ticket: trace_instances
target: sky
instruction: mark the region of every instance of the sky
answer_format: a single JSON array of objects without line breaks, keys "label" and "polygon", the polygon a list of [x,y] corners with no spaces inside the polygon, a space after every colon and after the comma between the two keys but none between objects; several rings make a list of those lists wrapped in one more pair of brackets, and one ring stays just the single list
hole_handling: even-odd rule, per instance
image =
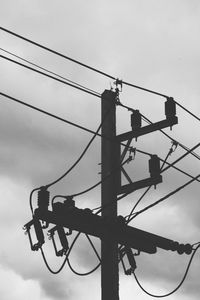
[{"label": "sky", "polygon": [[[104,1],[90,0],[86,1],[18,0],[0,0],[0,26],[26,37],[120,79],[172,97],[179,103],[198,116],[200,115],[199,59],[200,47],[199,31],[200,27],[200,4],[198,0],[146,0]],[[79,156],[91,137],[88,133],[47,116],[0,96],[0,231],[1,235],[0,258],[0,294],[2,300],[16,300],[21,299],[40,300],[66,300],[101,299],[100,269],[91,275],[82,278],[73,274],[67,264],[59,275],[52,275],[46,268],[39,251],[32,252],[27,238],[22,229],[23,225],[31,219],[29,197],[31,190],[54,181],[68,169]],[[85,127],[95,131],[101,122],[101,100],[95,97],[25,69],[1,58],[0,65],[0,92],[4,93]],[[200,241],[199,231],[200,227],[199,182],[194,182],[165,201],[135,218],[130,225],[182,243],[195,243]],[[0,48],[22,57],[101,94],[104,90],[114,88],[113,80],[73,63],[19,39],[0,30]],[[137,268],[136,273],[143,286],[151,293],[161,295],[173,290],[181,280],[189,260],[189,256],[159,249],[154,255],[142,253],[136,257]],[[94,184],[100,180],[100,139],[97,137],[79,164],[67,177],[50,189],[51,198],[57,194],[67,195],[79,192]],[[164,119],[165,98],[123,85],[119,100],[124,104],[136,109],[154,122]],[[177,106],[178,125],[163,130],[189,149],[199,143],[199,121]],[[138,207],[138,210],[155,201],[187,182],[191,178],[175,170],[170,169],[163,174],[163,182],[149,192]],[[88,272],[99,262],[86,238],[83,234],[74,246],[71,256],[71,263],[78,272]],[[199,281],[199,252],[197,252],[184,283],[176,293],[167,298],[171,300],[188,299],[194,300],[199,299],[200,294]],[[171,141],[159,132],[148,134],[131,143],[133,147],[165,158],[171,146]],[[145,300],[149,298],[137,285],[133,276],[125,276],[120,264],[120,300],[131,299]],[[148,177],[148,157],[137,152],[135,158],[126,168],[133,181]],[[76,206],[80,208],[92,208],[101,205],[100,187],[76,198]],[[199,160],[192,155],[188,155],[176,166],[195,177],[199,174]],[[128,214],[144,190],[138,190],[119,202],[118,213],[124,216]],[[117,134],[130,131],[130,112],[117,106]],[[44,249],[49,263],[54,270],[58,269],[64,259],[55,257],[50,240],[46,239]],[[179,145],[167,162],[172,162],[186,152]],[[100,254],[100,240],[93,238],[93,241]],[[0,54],[12,58],[7,52],[0,50]],[[36,194],[32,200],[36,208]],[[194,150],[200,156],[200,148]]]}]

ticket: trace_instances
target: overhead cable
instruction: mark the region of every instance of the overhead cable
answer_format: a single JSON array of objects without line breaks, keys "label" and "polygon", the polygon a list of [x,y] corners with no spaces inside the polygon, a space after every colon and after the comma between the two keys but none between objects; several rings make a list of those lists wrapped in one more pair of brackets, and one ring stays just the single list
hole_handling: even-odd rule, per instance
[{"label": "overhead cable", "polygon": [[43,45],[25,37],[7,29],[3,27],[0,27],[0,31],[1,30],[10,34],[14,36],[32,44],[50,52],[59,56],[75,63],[91,70],[101,74],[109,78],[114,80],[116,78],[108,74],[90,66],[72,58],[65,55],[57,51],[50,49],[50,48]]},{"label": "overhead cable", "polygon": [[89,94],[99,98],[102,96],[99,93],[93,92],[89,89],[81,87],[78,85],[73,84],[64,80],[58,79],[60,78],[55,77],[43,72],[36,69],[28,66],[19,62],[2,55],[0,55],[0,58],[2,58],[6,60],[11,62],[28,69],[45,76],[59,82],[72,87],[74,88],[82,91]]},{"label": "overhead cable", "polygon": [[132,216],[131,220],[140,214],[146,211],[155,206],[161,202],[162,202],[168,198],[181,190],[193,182],[198,178],[200,177],[200,174],[198,175],[189,181],[179,187],[168,194],[157,201],[149,205],[137,212]]},{"label": "overhead cable", "polygon": [[174,100],[176,104],[184,110],[189,114],[195,118],[199,121],[200,121],[200,118],[196,115],[183,106],[178,102]]},{"label": "overhead cable", "polygon": [[88,188],[80,192],[70,195],[55,195],[52,199],[52,206],[56,198],[63,198],[65,199],[69,197],[73,198],[84,194],[92,190],[98,186],[116,173],[116,171],[118,171],[122,166],[128,162],[132,159],[128,158],[127,159],[110,173],[107,175],[101,180],[95,184]]},{"label": "overhead cable", "polygon": [[[65,119],[41,109],[37,107],[20,100],[7,94],[0,92],[0,95],[19,104],[23,105],[29,108],[44,114],[70,125],[78,128],[91,134],[95,134],[95,131],[91,130],[76,123],[74,123],[66,119]],[[97,133],[97,136],[104,138],[113,142],[116,142],[116,140],[114,140],[108,137],[104,136],[99,133]],[[145,155],[151,156],[151,153],[146,152],[139,149],[136,149],[136,151]],[[179,171],[192,178],[193,178],[192,176],[178,168],[174,166],[172,166],[173,168],[178,170]],[[126,144],[122,143],[120,143],[121,145],[126,147]],[[132,150],[132,147],[130,147],[130,150]]]},{"label": "overhead cable", "polygon": [[40,249],[43,260],[48,270],[53,274],[57,274],[61,272],[65,265],[68,259],[68,257],[72,250],[74,246],[74,245],[81,233],[82,232],[78,232],[73,240],[73,241],[66,255],[66,256],[58,270],[54,271],[49,265],[47,261],[46,256],[42,247]]},{"label": "overhead cable", "polygon": [[71,80],[63,76],[59,75],[59,74],[49,70],[43,67],[41,67],[41,66],[26,59],[25,59],[22,57],[13,53],[14,52],[11,52],[3,48],[0,48],[0,50],[5,52],[6,53],[23,61],[44,71],[56,76],[64,80],[77,86],[92,92],[93,93],[101,95],[99,93],[91,89],[86,87]]},{"label": "overhead cable", "polygon": [[[149,191],[151,189],[152,185],[150,185],[144,192],[140,197],[133,207],[130,213],[124,218],[127,218],[126,223],[127,225],[130,221],[130,219],[139,203],[141,202],[144,197]],[[164,165],[166,164],[167,160],[172,153],[174,152],[173,145],[173,143],[169,150],[165,158],[161,167],[161,171],[163,171]]]},{"label": "overhead cable", "polygon": [[200,146],[200,143],[196,144],[195,146],[190,149],[185,153],[169,165],[163,169],[162,168],[161,173],[165,172],[167,170],[175,164],[184,158],[189,154],[194,151],[194,150]]},{"label": "overhead cable", "polygon": [[70,173],[80,161],[83,157],[96,137],[102,127],[103,124],[111,110],[113,108],[112,105],[111,105],[107,112],[106,112],[102,121],[98,127],[96,131],[84,149],[81,154],[78,158],[68,170],[58,178],[50,183],[44,186],[47,188],[48,188],[54,185],[63,179],[66,175]]},{"label": "overhead cable", "polygon": [[[0,31],[1,30],[10,34],[14,36],[32,44],[50,52],[66,59],[82,66],[109,78],[114,80],[118,80],[117,78],[104,72],[97,69],[72,58],[61,53],[57,51],[50,49],[50,48],[43,45],[16,33],[3,27],[0,27]],[[121,80],[121,84],[122,83],[128,86],[145,91],[165,98],[169,98],[170,97],[166,95],[140,86],[130,83],[126,81]],[[187,112],[195,118],[200,121],[200,118],[198,117],[187,109],[177,102],[175,103],[178,105]]]},{"label": "overhead cable", "polygon": [[101,263],[98,263],[97,266],[96,266],[91,270],[87,272],[83,273],[77,272],[72,266],[69,260],[69,258],[67,258],[67,262],[70,269],[75,275],[82,276],[87,276],[93,273],[100,267]]},{"label": "overhead cable", "polygon": [[162,298],[172,295],[174,293],[181,287],[184,282],[186,278],[192,262],[194,257],[194,256],[199,248],[200,247],[200,243],[194,250],[191,256],[187,266],[186,270],[182,279],[176,288],[170,292],[162,295],[156,295],[149,292],[142,286],[135,273],[135,271],[133,274],[138,285],[143,291],[144,292],[148,295],[155,298]]}]

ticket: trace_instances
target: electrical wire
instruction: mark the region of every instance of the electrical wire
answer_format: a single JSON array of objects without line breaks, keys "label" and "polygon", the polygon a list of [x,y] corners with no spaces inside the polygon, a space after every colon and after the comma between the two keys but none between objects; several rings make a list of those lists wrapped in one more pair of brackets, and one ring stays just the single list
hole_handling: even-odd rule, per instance
[{"label": "electrical wire", "polygon": [[176,288],[170,292],[163,295],[156,295],[149,292],[142,286],[135,273],[135,271],[133,274],[137,283],[142,290],[144,292],[148,295],[155,298],[163,298],[171,295],[177,291],[182,285],[184,282],[186,278],[190,267],[193,260],[194,256],[199,248],[200,247],[200,243],[194,250],[191,256],[187,266],[186,270],[182,279]]},{"label": "electrical wire", "polygon": [[175,164],[184,158],[194,150],[200,146],[200,143],[198,143],[181,156],[172,163],[163,169],[162,168],[161,173],[165,172],[167,170]]},{"label": "electrical wire", "polygon": [[10,34],[25,41],[30,43],[47,51],[57,55],[68,60],[73,62],[84,67],[96,72],[105,76],[109,78],[114,80],[116,78],[108,74],[90,66],[72,58],[65,55],[57,51],[50,49],[50,48],[43,45],[27,38],[14,32],[7,29],[3,27],[0,27],[0,31],[1,30]]},{"label": "electrical wire", "polygon": [[[165,171],[171,167],[177,170],[187,176],[191,178],[192,178],[193,181],[197,181],[200,182],[200,179],[199,181],[198,177],[195,177],[184,171],[174,166],[176,163],[182,159],[192,151],[190,148],[187,152],[188,153],[186,153],[180,157],[175,161],[173,163],[169,163],[168,164],[167,159],[169,156],[172,148],[171,148],[168,153],[165,159],[164,160],[160,158],[159,159],[163,162],[162,166],[163,168],[166,163],[169,166],[162,170],[161,169],[161,173]],[[149,186],[142,195],[136,203],[133,209],[130,214],[125,217],[128,218],[128,222],[130,222],[132,219],[129,220],[129,218],[132,214],[136,207],[140,202],[149,190],[150,190],[151,186]],[[107,208],[110,204],[107,204],[107,205],[94,208],[92,211],[99,210],[95,213],[98,214],[104,209]],[[127,192],[117,198],[117,201],[119,201],[126,197],[127,196],[133,192]],[[195,148],[198,147],[198,143],[197,145],[193,147]],[[173,145],[172,146],[173,148]],[[137,149],[136,150],[137,152]]]},{"label": "electrical wire", "polygon": [[162,202],[168,198],[184,188],[193,182],[198,178],[200,177],[200,174],[198,175],[189,181],[182,185],[176,189],[169,193],[165,196],[153,203],[147,206],[134,214],[130,220],[131,220],[140,214],[151,208],[155,206],[161,202]]},{"label": "electrical wire", "polygon": [[87,238],[90,243],[90,244],[92,247],[94,251],[100,262],[101,262],[101,259],[93,243],[88,234],[85,234]]},{"label": "electrical wire", "polygon": [[[41,109],[35,106],[31,105],[16,98],[8,95],[4,93],[0,92],[0,95],[20,104],[30,108],[34,110],[49,116],[63,122],[78,128],[82,130],[90,133],[91,134],[95,134],[95,131],[91,130],[76,123],[74,123],[58,116],[56,116],[56,115]],[[96,134],[101,137],[102,135],[100,134]]]},{"label": "electrical wire", "polygon": [[77,272],[72,266],[69,260],[69,258],[68,256],[67,262],[70,269],[73,273],[79,276],[87,276],[93,273],[100,267],[101,263],[101,259],[93,243],[88,234],[85,234],[91,246],[100,262],[91,270],[87,272],[83,273]]},{"label": "electrical wire", "polygon": [[177,105],[189,114],[195,118],[199,121],[200,121],[200,118],[186,108],[176,101],[174,100]]},{"label": "electrical wire", "polygon": [[[19,104],[23,105],[33,110],[37,111],[46,115],[53,118],[75,127],[87,132],[91,134],[95,134],[95,131],[89,129],[78,124],[65,119],[46,111],[41,109],[37,107],[20,100],[7,94],[0,92],[0,95]],[[110,138],[97,133],[96,135],[100,137],[104,138],[113,142],[117,143],[116,140],[114,140]],[[194,178],[194,177],[183,171],[181,169],[174,166],[171,166],[175,169],[192,178]],[[146,155],[151,156],[151,154],[147,152],[136,149],[136,152]],[[126,144],[122,143],[120,143],[121,145],[126,147]],[[132,150],[132,147],[129,147],[130,150]],[[190,149],[189,150],[187,149],[186,151],[189,151]],[[177,142],[174,140],[173,140],[173,141]],[[161,157],[160,160],[162,160]],[[122,197],[121,199],[124,197],[120,196]],[[178,144],[180,145],[179,142]]]},{"label": "electrical wire", "polygon": [[[189,150],[189,148],[185,146],[185,145],[174,139],[168,134],[161,129],[159,131],[173,142],[179,143],[177,144],[182,148],[187,151]],[[196,158],[200,160],[200,156],[194,152],[191,152],[192,155],[196,157]],[[153,124],[153,122],[151,122],[148,118],[141,114],[143,118],[145,118],[146,121],[150,123],[148,124]]]},{"label": "electrical wire", "polygon": [[[76,123],[74,123],[70,121],[60,117],[56,115],[41,109],[35,106],[29,104],[16,98],[4,93],[0,92],[0,95],[13,101],[30,108],[44,114],[56,119],[63,122],[78,128],[91,134],[95,134],[95,131],[92,130],[82,126]],[[104,138],[113,142],[113,143],[117,143],[117,141],[115,140],[98,133],[97,132],[97,136]],[[146,155],[150,156],[153,154],[140,150],[141,149],[136,149],[136,152]],[[121,145],[126,147],[126,144],[122,143],[120,143]],[[132,147],[127,147],[131,150],[132,150]],[[177,142],[174,140],[173,140],[173,141]],[[187,150],[188,152],[188,149]]]},{"label": "electrical wire", "polygon": [[5,49],[0,47],[0,50],[6,53],[23,61],[44,71],[56,76],[68,82],[73,84],[74,85],[75,85],[92,92],[93,93],[100,95],[99,93],[82,85],[75,82],[63,76],[59,75],[59,74],[49,70],[43,67],[42,67],[39,65],[30,61],[30,60],[25,59],[22,57],[13,53],[14,52],[11,52]]},{"label": "electrical wire", "polygon": [[81,233],[82,232],[78,232],[73,241],[70,247],[62,264],[61,265],[58,270],[54,271],[49,265],[47,261],[46,256],[42,247],[40,249],[42,256],[44,262],[48,270],[53,274],[57,274],[61,272],[65,265],[68,260],[68,257],[71,252],[74,245]]},{"label": "electrical wire", "polygon": [[150,185],[144,192],[140,197],[133,207],[130,213],[128,214],[130,215],[125,216],[125,219],[127,219],[126,222],[127,225],[131,220],[131,217],[133,214],[136,208],[145,196],[149,191],[151,189],[152,185]]},{"label": "electrical wire", "polygon": [[[131,211],[128,216],[124,217],[127,218],[126,223],[127,225],[130,221],[130,219],[139,203],[141,202],[144,197],[149,191],[151,189],[152,185],[150,185],[144,192],[140,197],[133,207]],[[169,150],[162,164],[161,168],[161,172],[163,172],[164,165],[166,164],[167,160],[171,154],[175,151],[173,148],[174,144],[173,143]],[[172,164],[171,165],[172,167]]]},{"label": "electrical wire", "polygon": [[0,58],[4,59],[8,61],[18,65],[35,72],[41,75],[43,75],[54,80],[64,84],[72,87],[76,89],[80,90],[89,94],[96,97],[101,98],[101,96],[100,94],[96,92],[92,92],[91,90],[84,87],[85,88],[83,88],[78,85],[73,84],[69,82],[62,80],[56,77],[55,77],[43,72],[36,69],[28,66],[29,65],[26,65],[14,60],[2,55],[0,55]]},{"label": "electrical wire", "polygon": [[[34,45],[50,52],[59,56],[75,63],[91,70],[109,78],[117,81],[116,77],[115,77],[88,65],[81,62],[65,55],[57,51],[50,49],[50,48],[43,45],[27,38],[14,32],[3,27],[0,27],[0,31],[1,30],[16,37],[21,39]],[[169,98],[170,97],[166,95],[140,86],[130,83],[126,81],[121,80],[121,84],[122,83],[125,85],[130,86],[134,88],[142,90],[146,92],[154,94],[165,98]],[[188,113],[199,121],[200,121],[200,118],[198,117],[190,111],[176,101],[176,104],[183,109]]]},{"label": "electrical wire", "polygon": [[67,199],[65,198],[69,197],[73,198],[84,194],[92,190],[105,181],[109,178],[114,174],[115,174],[117,170],[119,170],[122,166],[128,162],[130,162],[130,158],[127,158],[119,167],[115,169],[110,173],[106,176],[100,181],[88,188],[82,191],[75,194],[69,195],[55,195],[52,199],[52,206],[53,204],[55,199],[58,198],[62,198]]},{"label": "electrical wire", "polygon": [[88,235],[86,235],[95,253],[100,261],[100,263],[92,269],[92,270],[85,273],[80,273],[74,270],[74,269],[71,265],[71,264],[69,260],[69,256],[71,252],[74,245],[81,233],[82,232],[78,232],[73,241],[66,255],[66,256],[58,270],[56,270],[56,271],[52,269],[47,261],[46,256],[42,247],[40,249],[42,256],[44,262],[48,270],[53,274],[57,274],[61,272],[65,265],[67,263],[72,272],[77,275],[82,276],[86,276],[91,274],[97,270],[101,264],[101,258],[100,258],[98,253],[96,249]]},{"label": "electrical wire", "polygon": [[[57,183],[69,174],[75,167],[80,161],[86,153],[92,143],[96,137],[105,121],[108,115],[113,108],[113,105],[111,105],[107,112],[105,114],[102,120],[102,121],[98,127],[95,133],[90,140],[84,149],[81,154],[71,167],[62,175],[57,179],[50,183],[46,185],[46,188],[48,188],[56,184]],[[92,188],[87,189],[89,190]],[[96,188],[96,185],[95,186]]]},{"label": "electrical wire", "polygon": [[68,258],[67,261],[67,262],[70,269],[75,275],[82,276],[87,276],[93,273],[100,267],[101,263],[97,263],[99,264],[92,269],[92,270],[85,273],[81,273],[76,271],[72,266]]}]

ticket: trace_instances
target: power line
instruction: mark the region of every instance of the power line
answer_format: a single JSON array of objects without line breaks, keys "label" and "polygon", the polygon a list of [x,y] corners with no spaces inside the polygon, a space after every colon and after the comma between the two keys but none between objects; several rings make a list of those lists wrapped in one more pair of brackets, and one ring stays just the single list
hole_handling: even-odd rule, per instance
[{"label": "power line", "polygon": [[65,55],[57,51],[50,49],[50,48],[43,45],[27,38],[14,32],[7,29],[3,27],[0,27],[0,31],[1,30],[10,34],[14,36],[32,44],[50,52],[59,56],[75,63],[89,69],[105,76],[114,80],[116,78],[108,74],[90,66],[72,58]]},{"label": "power line", "polygon": [[93,249],[100,262],[101,262],[101,259],[93,243],[88,234],[85,234]]},{"label": "power line", "polygon": [[134,214],[134,215],[131,219],[131,220],[140,214],[153,207],[161,202],[162,202],[168,198],[184,188],[193,182],[198,178],[200,177],[200,174],[198,175],[189,181],[179,187],[173,191],[168,194],[157,201],[147,206]]},{"label": "power line", "polygon": [[112,108],[112,106],[110,106],[110,108],[105,115],[104,118],[98,127],[95,133],[88,143],[84,149],[81,154],[71,167],[62,175],[57,179],[50,183],[46,185],[46,188],[48,188],[54,185],[64,178],[65,176],[71,172],[80,161],[83,157],[96,137],[102,127],[103,124],[109,113]]},{"label": "power line", "polygon": [[44,262],[48,270],[53,274],[57,274],[61,272],[65,265],[68,259],[69,254],[71,253],[72,249],[74,246],[74,245],[81,233],[82,232],[78,232],[73,241],[69,249],[63,262],[59,268],[58,270],[54,271],[49,265],[47,261],[46,256],[42,247],[40,247],[40,249],[42,256]]},{"label": "power line", "polygon": [[[174,139],[168,134],[161,129],[159,131],[163,134],[173,142],[179,143],[177,144],[182,148],[187,151],[190,149],[183,144]],[[200,160],[200,156],[194,152],[191,152],[191,154],[195,157]],[[141,116],[147,120],[150,124],[153,124],[148,118],[141,114]]]},{"label": "power line", "polygon": [[75,274],[79,276],[87,276],[93,273],[100,267],[101,263],[101,259],[93,243],[88,234],[85,234],[85,235],[87,238],[90,244],[96,255],[99,260],[99,263],[91,270],[87,272],[83,273],[77,272],[72,266],[69,260],[69,257],[67,260],[68,265],[71,271]]},{"label": "power line", "polygon": [[0,50],[5,52],[6,53],[23,61],[44,71],[56,76],[62,79],[63,79],[68,82],[87,90],[100,95],[99,93],[91,89],[87,88],[86,87],[71,80],[63,76],[59,75],[59,74],[49,70],[43,67],[41,67],[41,66],[26,59],[25,59],[22,57],[13,53],[14,52],[11,52],[3,48],[0,48]]},{"label": "power line", "polygon": [[[96,72],[109,78],[115,80],[119,80],[115,77],[88,65],[81,62],[65,55],[57,51],[50,49],[50,48],[43,45],[27,38],[3,27],[0,27],[0,31],[1,30],[10,34],[14,36],[32,44],[50,52],[66,59],[82,66]],[[140,86],[121,80],[121,83],[126,84],[124,85],[130,86],[134,88],[142,90],[146,92],[154,94],[165,98],[169,98],[170,97],[166,95]],[[177,102],[175,103],[178,105],[188,113],[195,118],[200,121],[200,118],[198,117],[190,111],[183,106]]]},{"label": "power line", "polygon": [[[173,151],[172,149],[173,145],[172,146],[169,150],[169,151],[164,160],[160,158],[159,158],[163,163],[162,168],[166,164],[169,166],[161,170],[161,173],[165,172],[167,170],[172,167],[185,175],[191,178],[192,178],[192,180],[200,182],[200,179],[199,181],[198,177],[195,177],[184,171],[179,168],[175,167],[174,165],[182,159],[186,157],[190,152],[200,146],[198,144],[193,147],[193,148],[188,150],[187,153],[186,153],[181,156],[176,160],[172,163],[168,163],[167,160],[167,159],[169,156]],[[149,190],[150,190],[151,186],[149,186],[144,192],[136,203],[131,211],[131,213],[127,216],[128,218],[127,222],[130,222],[132,219],[129,218],[133,215],[133,212],[137,206]],[[100,206],[98,207],[93,209],[93,211],[97,210],[99,210],[95,213],[98,214],[104,209],[108,206],[108,205],[104,207]],[[130,194],[130,192],[126,193],[124,193],[124,194],[118,197],[117,201],[119,201],[121,200]],[[142,150],[141,152],[143,152]],[[135,214],[134,215],[135,217]]]},{"label": "power line", "polygon": [[186,108],[176,101],[174,102],[185,111],[195,118],[199,121],[200,121],[200,118],[194,114]]},{"label": "power line", "polygon": [[62,198],[67,199],[65,198],[71,197],[73,198],[84,194],[92,190],[98,186],[103,182],[105,181],[116,173],[116,171],[118,171],[122,166],[128,162],[130,162],[131,159],[129,158],[127,158],[123,163],[109,174],[106,176],[100,181],[88,188],[80,192],[70,195],[55,195],[52,199],[52,206],[56,198]]},{"label": "power line", "polygon": [[[63,122],[73,126],[90,133],[91,134],[95,134],[95,131],[91,130],[87,128],[77,124],[55,115],[39,108],[35,106],[29,104],[6,94],[1,92],[0,91],[0,95],[9,99],[13,101],[28,107],[39,112],[49,116]],[[101,136],[100,134],[97,135]]]},{"label": "power line", "polygon": [[150,93],[166,98],[168,98],[168,96],[164,94],[148,89],[145,88],[128,82],[122,80],[122,83],[128,86],[130,86],[134,88],[142,90],[146,92]]},{"label": "power line", "polygon": [[142,286],[135,273],[135,271],[133,274],[137,283],[139,286],[143,291],[144,292],[148,295],[152,297],[159,298],[163,298],[171,295],[177,291],[182,285],[186,278],[190,267],[193,260],[194,256],[199,248],[200,247],[200,243],[194,250],[191,256],[187,266],[186,270],[182,279],[176,288],[170,292],[163,295],[156,295],[149,292]]},{"label": "power line", "polygon": [[92,270],[85,273],[81,273],[76,271],[72,266],[68,258],[67,261],[67,262],[70,269],[75,275],[82,276],[87,276],[93,273],[100,267],[101,263],[98,263],[97,266],[95,266]]},{"label": "power line", "polygon": [[[74,123],[58,116],[41,109],[35,106],[28,104],[27,103],[15,98],[15,97],[10,96],[7,94],[0,92],[0,96],[1,95],[11,100],[20,104],[28,107],[39,112],[49,116],[58,120],[66,123],[73,126],[90,133],[91,134],[95,134],[95,131],[92,130],[82,126],[76,123]],[[114,143],[119,143],[119,142],[115,140],[108,137],[104,136],[101,134],[97,133],[97,136],[104,138],[113,142]],[[138,149],[136,151],[146,155],[151,156],[151,154],[147,152],[142,151]],[[126,144],[122,143],[120,143],[121,145],[126,147]],[[132,147],[129,147],[130,150],[132,150]]]},{"label": "power line", "polygon": [[[17,103],[25,106],[29,108],[44,114],[49,116],[53,118],[63,122],[80,129],[84,131],[88,132],[91,134],[95,134],[95,131],[91,130],[76,123],[74,123],[70,121],[53,114],[41,109],[37,107],[20,100],[1,92],[0,91],[0,95],[13,101]],[[175,169],[192,178],[189,174],[174,166],[171,166]],[[111,140],[116,143],[116,140],[113,140],[108,137],[104,136],[100,135],[102,134],[97,133],[97,136],[110,140]],[[151,156],[151,154],[147,152],[137,149],[136,150],[137,152],[150,156]],[[122,146],[126,146],[126,144],[122,143],[121,144]],[[132,147],[130,147],[130,150],[132,150]]]},{"label": "power line", "polygon": [[[127,218],[126,224],[127,222],[127,225],[130,221],[130,219],[133,214],[133,213],[138,205],[142,200],[146,194],[147,194],[150,189],[151,189],[152,185],[150,185],[144,192],[140,197],[133,207],[131,211],[128,216],[124,217],[126,218]],[[165,158],[161,167],[162,172],[165,164],[166,164],[167,160],[169,157],[175,150],[173,150],[173,143],[169,150]]]},{"label": "power line", "polygon": [[194,150],[200,146],[200,143],[196,144],[193,148],[190,149],[185,153],[177,159],[172,163],[163,169],[162,168],[161,173],[165,172],[167,170],[175,164],[184,158]]},{"label": "power line", "polygon": [[43,72],[40,71],[26,65],[14,60],[2,55],[0,55],[0,58],[2,58],[6,60],[16,64],[25,68],[33,71],[37,73],[45,76],[59,82],[72,87],[76,89],[80,90],[89,94],[95,96],[99,98],[101,97],[101,95],[95,92],[92,92],[91,90],[84,87],[84,88],[81,87],[60,79]]}]

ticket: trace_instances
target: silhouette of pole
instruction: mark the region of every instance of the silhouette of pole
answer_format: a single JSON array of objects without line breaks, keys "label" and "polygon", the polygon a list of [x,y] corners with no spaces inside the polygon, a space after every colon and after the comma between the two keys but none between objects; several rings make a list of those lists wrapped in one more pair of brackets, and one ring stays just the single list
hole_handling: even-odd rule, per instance
[{"label": "silhouette of pole", "polygon": [[[102,300],[119,300],[119,285],[118,262],[118,243],[107,236],[104,236],[101,240],[101,257],[102,261],[101,268],[101,282]],[[110,138],[111,139],[116,139],[116,103],[115,105],[116,93],[109,90],[105,90],[102,95],[102,135]],[[106,180],[102,182],[101,199],[101,203],[104,208],[102,212],[102,216],[108,221],[117,218],[117,190],[118,178],[117,174],[112,175]],[[119,155],[119,148],[111,140],[102,138],[101,150],[102,168],[102,179],[106,177],[110,173],[114,170],[116,170],[116,166],[118,165]]]}]

